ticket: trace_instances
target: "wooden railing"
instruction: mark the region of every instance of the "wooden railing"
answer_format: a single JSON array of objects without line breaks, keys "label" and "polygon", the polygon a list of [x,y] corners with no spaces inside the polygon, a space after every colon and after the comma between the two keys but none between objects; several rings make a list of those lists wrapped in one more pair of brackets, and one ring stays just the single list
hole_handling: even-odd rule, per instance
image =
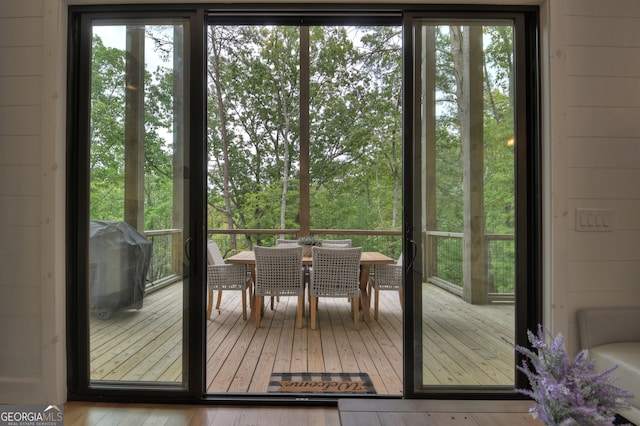
[{"label": "wooden railing", "polygon": [[515,235],[507,235],[487,234],[485,237],[486,262],[485,273],[488,291],[487,294],[487,299],[489,303],[496,302],[511,302],[515,300]]},{"label": "wooden railing", "polygon": [[[295,229],[237,229],[233,230],[221,229],[209,229],[208,233],[211,239],[216,241],[224,257],[232,255],[239,251],[250,250],[256,245],[273,246],[277,238],[298,239],[300,231]],[[400,236],[402,235],[401,231],[389,230],[347,230],[325,229],[310,229],[310,235],[323,239],[335,239],[347,237],[351,237],[353,246],[360,246],[369,251],[378,251],[393,258],[398,258],[402,249]],[[236,236],[236,242],[234,247],[231,242],[231,234]],[[237,238],[239,235],[245,238]]]},{"label": "wooden railing", "polygon": [[435,231],[426,231],[425,251],[427,270],[427,281],[432,283],[452,293],[462,297],[463,289],[463,274],[462,270],[463,262],[463,234],[459,233]]},{"label": "wooden railing", "polygon": [[[427,252],[430,256],[426,261],[430,264],[427,280],[455,294],[462,295],[463,281],[462,269],[463,255],[462,233],[457,233],[430,231],[427,235]],[[513,235],[488,235],[485,238],[486,261],[485,276],[487,287],[487,301],[493,302],[514,300],[515,267],[515,240]],[[153,244],[152,257],[147,278],[147,292],[182,279],[183,239],[182,230],[177,229],[145,231],[145,235]],[[216,240],[224,258],[243,250],[250,250],[256,245],[272,246],[279,237],[298,239],[300,231],[295,229],[208,229],[209,238]],[[318,238],[331,239],[351,237],[354,246],[361,246],[370,251],[379,251],[397,260],[402,250],[401,231],[389,230],[354,230],[312,229],[310,234]],[[231,235],[237,238],[233,247]]]},{"label": "wooden railing", "polygon": [[[181,279],[182,275],[183,249],[183,237],[181,229],[145,230],[144,235],[152,244],[152,256],[146,279],[146,291],[151,292]],[[239,251],[252,249],[254,245],[273,245],[277,237],[284,236],[288,238],[298,238],[299,230],[285,229],[209,229],[208,235],[217,242],[225,258]],[[369,250],[382,252],[397,259],[401,251],[400,231],[381,230],[377,231],[365,230],[341,230],[313,229],[310,234],[317,237],[330,239],[339,236],[352,236],[354,246],[361,246]],[[232,248],[231,239],[232,235],[245,237],[237,238],[235,248]]]},{"label": "wooden railing", "polygon": [[[462,297],[464,283],[463,278],[463,233],[428,231],[426,237],[428,272],[428,281]],[[514,300],[515,271],[515,240],[514,235],[507,235],[485,234],[485,278],[487,299],[488,303]]]},{"label": "wooden railing", "polygon": [[162,230],[152,230],[143,232],[145,236],[152,244],[152,254],[149,268],[146,279],[146,292],[151,292],[170,284],[180,280],[182,277],[182,269],[183,241],[181,229],[166,229]]}]

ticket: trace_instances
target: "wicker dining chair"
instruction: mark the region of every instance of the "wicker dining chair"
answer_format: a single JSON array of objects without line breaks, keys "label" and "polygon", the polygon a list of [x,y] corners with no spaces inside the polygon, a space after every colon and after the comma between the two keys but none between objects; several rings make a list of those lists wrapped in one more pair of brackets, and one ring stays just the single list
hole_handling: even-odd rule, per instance
[{"label": "wicker dining chair", "polygon": [[302,328],[302,322],[304,310],[304,274],[302,266],[302,246],[280,248],[255,246],[254,250],[255,256],[255,279],[254,300],[256,328],[260,326],[264,296],[298,296],[297,321],[297,328]]},{"label": "wicker dining chair", "polygon": [[[320,240],[320,247],[329,248],[352,248],[352,239],[342,239],[340,240]],[[310,265],[307,270],[307,283],[310,279],[310,275],[312,268]]]},{"label": "wicker dining chair", "polygon": [[[297,239],[285,239],[280,238],[276,239],[276,247],[282,248],[289,247],[295,247],[300,246],[300,245]],[[305,278],[306,280],[308,273],[307,275],[306,269],[304,266],[303,269],[305,272]],[[273,298],[271,298],[271,307],[273,310]],[[304,256],[304,250],[303,252],[303,258]]]},{"label": "wicker dining chair", "polygon": [[292,247],[299,246],[298,240],[287,239],[283,239],[279,238],[277,239],[276,240],[276,247],[290,246]]},{"label": "wicker dining chair", "polygon": [[[296,247],[300,245],[297,239],[293,240],[294,239],[287,239],[278,238],[276,241],[276,247],[282,248],[289,247]],[[308,273],[307,269],[303,265],[303,271],[305,274],[305,283],[308,282]],[[271,309],[274,310],[274,297],[271,297]],[[279,303],[279,296],[276,296],[276,299]],[[304,256],[304,250],[303,252],[303,258]]]},{"label": "wicker dining chair", "polygon": [[213,291],[217,289],[218,293],[216,307],[219,311],[223,290],[240,290],[242,293],[242,304],[243,320],[247,319],[246,307],[247,299],[246,292],[248,288],[251,294],[250,282],[251,278],[246,265],[232,264],[226,264],[217,245],[214,241],[207,242],[207,270],[208,302],[207,319],[210,319],[213,306]]},{"label": "wicker dining chair", "polygon": [[352,246],[352,240],[350,239],[343,239],[341,240],[321,240],[320,245],[321,247],[330,248],[351,248]]},{"label": "wicker dining chair", "polygon": [[311,327],[314,331],[317,327],[317,305],[319,297],[350,297],[355,328],[359,329],[360,274],[360,263],[362,251],[362,247],[352,248],[336,248],[312,247],[313,267],[311,271],[309,292],[310,296]]},{"label": "wicker dining chair", "polygon": [[374,295],[374,318],[378,321],[379,315],[379,294],[380,290],[389,290],[398,291],[401,307],[403,303],[403,287],[402,264],[402,256],[401,254],[398,260],[395,264],[374,265],[374,273],[370,275],[368,285],[370,295],[373,291]]}]

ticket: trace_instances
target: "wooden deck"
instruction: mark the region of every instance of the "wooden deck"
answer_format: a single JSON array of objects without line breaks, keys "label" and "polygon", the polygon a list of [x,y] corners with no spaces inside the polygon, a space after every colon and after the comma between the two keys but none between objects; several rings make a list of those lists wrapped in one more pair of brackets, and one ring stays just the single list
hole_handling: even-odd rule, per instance
[{"label": "wooden deck", "polygon": [[427,385],[481,385],[485,386],[506,385],[515,385],[515,356],[514,349],[509,342],[515,342],[515,310],[513,304],[472,305],[463,301],[458,297],[433,285],[426,285],[423,294],[423,308],[425,320],[423,324],[423,382]]},{"label": "wooden deck", "polygon": [[[319,309],[319,329],[314,331],[308,328],[308,311],[302,329],[295,328],[296,298],[282,298],[273,311],[267,308],[259,329],[251,322],[241,320],[240,292],[225,292],[220,311],[214,309],[207,326],[207,392],[212,393],[265,393],[271,372],[368,372],[378,395],[400,395],[402,391],[402,319],[397,293],[381,291],[380,320],[368,323],[360,322],[360,330],[354,330],[348,301],[340,299],[321,299]],[[513,350],[502,338],[513,339],[513,305],[473,306],[438,288],[429,285],[425,287],[424,306],[425,313],[423,378],[426,384],[499,385],[513,383]],[[160,381],[179,382],[181,378],[182,285],[178,283],[146,296],[142,310],[121,311],[108,320],[91,319],[91,376],[92,380]]]}]

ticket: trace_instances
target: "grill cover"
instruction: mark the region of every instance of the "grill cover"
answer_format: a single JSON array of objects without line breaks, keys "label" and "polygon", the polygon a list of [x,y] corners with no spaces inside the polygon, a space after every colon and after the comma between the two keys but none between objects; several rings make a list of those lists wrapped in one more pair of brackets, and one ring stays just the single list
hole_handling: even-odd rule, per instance
[{"label": "grill cover", "polygon": [[150,262],[152,247],[151,243],[134,228],[125,222],[111,221],[90,221],[90,310],[105,320],[114,312],[126,308],[142,308],[145,289],[145,280]]}]

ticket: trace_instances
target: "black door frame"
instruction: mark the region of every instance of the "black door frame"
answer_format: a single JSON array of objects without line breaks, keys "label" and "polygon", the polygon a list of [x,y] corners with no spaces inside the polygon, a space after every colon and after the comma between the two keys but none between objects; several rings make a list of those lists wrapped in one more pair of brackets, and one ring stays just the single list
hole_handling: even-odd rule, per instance
[{"label": "black door frame", "polygon": [[144,21],[182,19],[188,22],[189,51],[190,55],[188,94],[189,121],[186,129],[188,144],[185,144],[185,198],[184,215],[186,219],[185,246],[190,255],[184,262],[184,276],[192,283],[205,282],[205,269],[198,265],[206,265],[206,194],[201,190],[206,184],[206,144],[205,123],[206,97],[201,88],[206,80],[203,54],[205,47],[204,19],[205,13],[201,7],[177,6],[172,7],[160,6],[151,7],[131,6],[73,7],[69,8],[69,21],[67,99],[67,212],[67,393],[68,400],[99,400],[157,402],[192,402],[202,397],[200,390],[203,386],[202,359],[205,337],[204,318],[205,308],[201,301],[205,300],[206,290],[204,286],[188,285],[184,296],[183,349],[183,371],[187,372],[181,384],[111,382],[103,384],[92,384],[89,375],[89,325],[88,286],[82,284],[88,282],[89,202],[89,147],[90,121],[91,30],[93,21],[107,19]]},{"label": "black door frame", "polygon": [[[454,10],[435,8],[407,11],[404,15],[404,82],[413,82],[415,65],[413,33],[413,22],[420,19],[438,19],[445,22],[457,19],[485,21],[493,19],[505,19],[513,22],[515,30],[514,48],[516,52],[515,65],[516,83],[515,149],[516,209],[516,294],[515,343],[524,346],[528,346],[527,330],[535,330],[542,321],[542,201],[540,117],[539,60],[539,11],[537,7],[515,7],[465,8]],[[514,392],[516,388],[528,388],[528,380],[524,374],[516,371],[515,388],[490,387],[484,389],[472,388],[462,391],[460,386],[434,386],[422,387],[415,381],[414,371],[422,371],[421,329],[415,325],[422,321],[421,291],[422,269],[413,267],[413,262],[408,261],[405,268],[405,281],[407,298],[404,308],[404,398],[486,399],[521,399],[522,395]],[[421,186],[414,181],[421,174],[419,129],[415,127],[414,114],[419,114],[413,85],[405,84],[404,95],[404,121],[403,208],[404,238],[403,251],[414,257],[421,256],[421,206],[415,202],[421,199]],[[515,366],[521,364],[522,354],[514,353]]]},{"label": "black door frame", "polygon": [[[67,288],[67,376],[69,400],[93,400],[190,403],[196,402],[280,404],[335,404],[337,399],[281,398],[270,396],[206,395],[205,325],[206,275],[201,265],[206,265],[206,116],[206,78],[205,61],[207,16],[223,16],[234,24],[234,18],[250,12],[255,16],[278,16],[300,23],[299,17],[304,16],[307,24],[350,18],[365,23],[392,16],[405,26],[404,53],[404,93],[403,252],[412,254],[415,249],[413,219],[416,207],[413,203],[413,130],[409,119],[413,114],[411,78],[413,45],[405,30],[411,18],[429,13],[449,16],[453,13],[477,15],[507,12],[518,15],[524,32],[516,47],[526,52],[517,68],[524,74],[518,79],[525,84],[517,85],[519,94],[529,100],[517,113],[524,126],[523,141],[517,151],[517,205],[517,292],[524,308],[517,311],[516,341],[523,344],[527,341],[526,330],[535,328],[542,318],[541,176],[538,27],[538,7],[392,4],[369,5],[363,4],[256,4],[200,4],[192,5],[69,6],[67,137]],[[89,131],[89,120],[91,20],[108,18],[188,18],[190,22],[190,110],[189,135],[190,147],[188,185],[185,189],[191,195],[187,213],[191,219],[187,240],[191,256],[188,265],[191,282],[185,297],[185,343],[183,355],[188,375],[183,387],[147,386],[126,383],[104,386],[90,385],[88,327],[87,288],[81,285],[88,275],[88,228],[77,225],[89,223],[88,170],[89,147],[86,142]],[[411,280],[406,280],[404,319],[404,398],[516,398],[515,392],[417,392],[412,375],[416,360],[412,338],[415,329],[413,321],[419,313],[411,299],[416,290]],[[526,387],[524,375],[517,375],[517,387]],[[414,275],[410,262],[405,271],[407,278]]]}]

